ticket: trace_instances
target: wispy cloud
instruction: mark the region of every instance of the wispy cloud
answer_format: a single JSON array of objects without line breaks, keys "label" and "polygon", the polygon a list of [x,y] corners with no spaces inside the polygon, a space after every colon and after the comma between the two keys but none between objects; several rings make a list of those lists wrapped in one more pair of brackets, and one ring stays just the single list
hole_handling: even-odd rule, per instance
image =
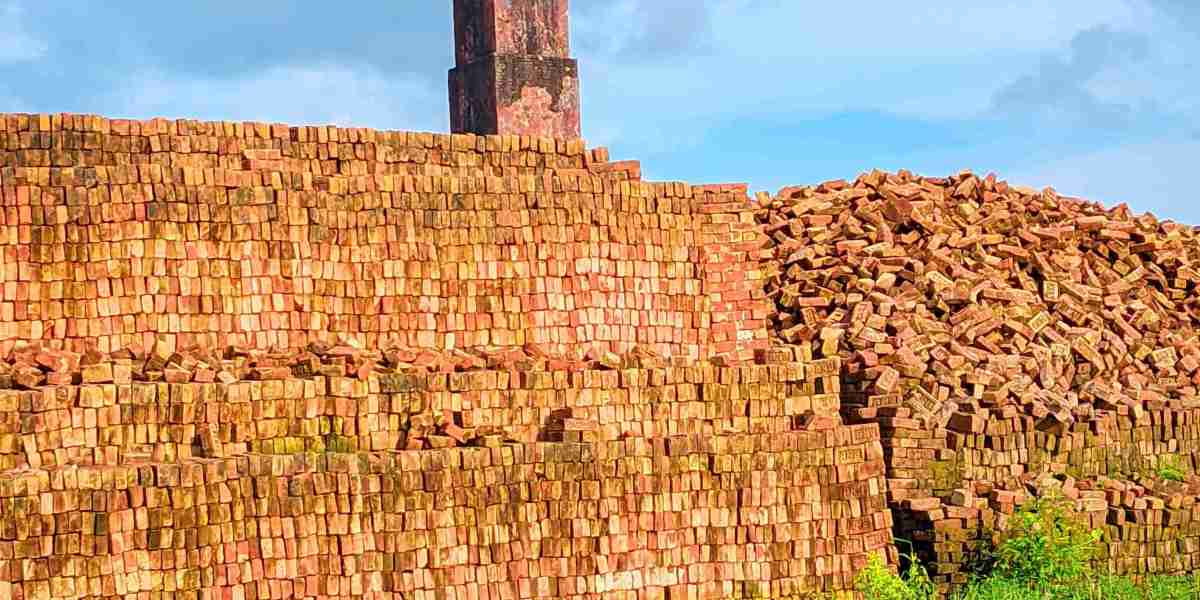
[{"label": "wispy cloud", "polygon": [[693,54],[711,51],[713,47],[713,32],[712,15],[717,2],[698,0],[619,0],[602,3],[581,3],[575,22],[576,30],[580,32],[581,47],[588,53],[603,54],[623,62],[650,63],[690,58]]},{"label": "wispy cloud", "polygon": [[440,129],[446,127],[429,127],[430,123],[446,119],[444,89],[436,89],[421,79],[385,75],[369,67],[354,65],[322,64],[304,67],[273,67],[232,79],[177,78],[170,73],[143,72],[117,88],[103,101],[109,105],[107,113],[139,118],[156,116],[230,120],[248,120],[297,124],[329,124],[347,126],[369,126],[382,129]]},{"label": "wispy cloud", "polygon": [[1176,21],[1180,26],[1200,35],[1200,4],[1192,0],[1150,0],[1151,5]]},{"label": "wispy cloud", "polygon": [[20,62],[38,59],[46,54],[48,47],[46,43],[27,32],[24,21],[24,12],[22,6],[13,1],[0,5],[0,62]]},{"label": "wispy cloud", "polygon": [[1098,96],[1090,86],[1107,70],[1128,68],[1146,60],[1149,52],[1149,38],[1139,33],[1116,31],[1104,25],[1080,31],[1071,41],[1069,55],[1063,58],[1053,54],[1044,55],[1036,71],[1020,78],[999,90],[994,97],[993,110],[1004,117],[1020,119],[1043,119],[1087,127],[1126,127],[1134,117],[1136,107],[1117,102],[1106,101]]},{"label": "wispy cloud", "polygon": [[[1198,0],[1016,0],[964,3],[959,0],[816,2],[788,0],[572,0],[573,48],[581,62],[584,130],[590,142],[608,145],[616,156],[641,159],[649,177],[701,181],[744,180],[760,189],[848,176],[877,167],[943,174],[967,167],[1036,179],[1070,193],[1157,203],[1166,214],[1181,214],[1196,202],[1189,189],[1190,168],[1168,169],[1200,142],[1200,8]],[[372,7],[370,20],[337,4],[220,0],[169,3],[141,0],[104,3],[73,0],[0,0],[0,110],[85,112],[134,117],[162,116],[303,123],[332,123],[415,130],[447,130],[446,71],[453,63],[450,2],[386,2]]]},{"label": "wispy cloud", "polygon": [[[1107,22],[1129,23],[1136,19],[1126,0],[1016,0],[1002,5],[993,3],[967,7],[953,0],[932,0],[920,3],[808,3],[779,0],[689,0],[684,7],[678,0],[580,0],[573,22],[584,78],[585,131],[618,131],[626,153],[639,153],[663,144],[656,129],[708,130],[712,125],[765,117],[811,121],[831,114],[884,112],[920,119],[967,120],[987,111],[998,87],[1023,75],[1030,59],[1070,42],[1071,33]],[[670,141],[676,152],[691,152],[707,143],[704,135],[692,135],[687,146]],[[651,45],[650,35],[665,41]]]}]

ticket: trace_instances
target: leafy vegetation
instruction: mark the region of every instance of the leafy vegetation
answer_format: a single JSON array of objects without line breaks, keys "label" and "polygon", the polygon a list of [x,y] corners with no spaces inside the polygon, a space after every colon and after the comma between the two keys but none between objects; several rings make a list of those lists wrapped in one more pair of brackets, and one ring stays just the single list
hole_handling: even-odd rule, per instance
[{"label": "leafy vegetation", "polygon": [[1036,500],[1022,509],[1014,516],[1008,529],[1002,536],[995,552],[996,561],[993,574],[997,578],[1026,583],[1036,587],[1057,587],[1070,586],[1092,578],[1090,562],[1095,555],[1100,537],[1099,530],[1090,530],[1069,515],[1066,503],[1056,498]]},{"label": "leafy vegetation", "polygon": [[856,588],[869,600],[930,600],[936,597],[936,590],[925,568],[913,557],[909,556],[910,566],[901,576],[893,573],[879,555],[872,555],[867,566],[856,578]]},{"label": "leafy vegetation", "polygon": [[1187,476],[1187,471],[1182,461],[1176,456],[1166,456],[1159,459],[1155,474],[1160,478],[1169,481],[1181,482],[1185,480]]},{"label": "leafy vegetation", "polygon": [[[1140,583],[1127,578],[1096,575],[1090,565],[1097,551],[1101,533],[1087,528],[1072,517],[1064,502],[1054,499],[1044,499],[1030,504],[1015,515],[1009,528],[1000,538],[993,551],[991,572],[981,576],[952,596],[952,600],[1194,600],[1200,597],[1200,575],[1189,577],[1156,577]],[[856,588],[868,600],[941,600],[924,567],[913,556],[906,556],[909,568],[897,575],[876,555],[856,580]]]}]

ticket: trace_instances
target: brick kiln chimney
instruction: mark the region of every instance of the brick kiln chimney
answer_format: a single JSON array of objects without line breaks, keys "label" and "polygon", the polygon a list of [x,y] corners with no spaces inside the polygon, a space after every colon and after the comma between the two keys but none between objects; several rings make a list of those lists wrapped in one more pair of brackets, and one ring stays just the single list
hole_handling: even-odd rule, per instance
[{"label": "brick kiln chimney", "polygon": [[457,133],[510,134],[572,139],[581,137],[578,65],[569,55],[568,0],[454,0],[456,67],[449,72],[451,131]]}]

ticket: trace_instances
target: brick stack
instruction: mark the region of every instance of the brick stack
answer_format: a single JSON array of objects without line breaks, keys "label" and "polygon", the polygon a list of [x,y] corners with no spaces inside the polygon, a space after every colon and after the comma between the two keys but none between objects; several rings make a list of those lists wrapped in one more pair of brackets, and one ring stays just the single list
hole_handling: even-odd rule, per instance
[{"label": "brick stack", "polygon": [[[116,359],[100,354],[88,360],[109,367],[123,360],[135,380],[0,391],[0,408],[11,409],[0,418],[0,464],[6,468],[66,465],[121,464],[126,456],[150,456],[166,462],[217,452],[280,454],[327,451],[380,451],[424,448],[453,438],[455,446],[492,434],[529,442],[541,439],[565,417],[593,421],[596,440],[724,433],[784,433],[806,424],[814,417],[838,417],[838,360],[801,361],[785,347],[763,354],[763,363],[721,368],[710,363],[677,367],[633,353],[611,357],[612,371],[595,361],[571,362],[572,369],[546,370],[551,362],[524,354],[505,353],[510,369],[464,352],[455,366],[474,370],[434,372],[395,360],[401,355],[385,351],[378,363],[369,357],[379,354],[336,346],[323,353],[266,353],[228,349],[219,356],[244,355],[226,360],[209,359],[235,378],[230,381],[199,382],[189,354],[175,353],[165,368],[179,371],[181,383],[145,380],[155,359]],[[286,379],[249,379],[270,369],[283,369]],[[69,380],[81,380],[81,371],[60,371]],[[452,364],[435,353],[433,364]]]},{"label": "brick stack", "polygon": [[744,188],[642,182],[637,164],[607,163],[607,154],[574,142],[513,136],[449,135],[223,122],[110,120],[82,115],[4,115],[0,117],[0,340],[42,340],[80,352],[94,343],[105,352],[135,344],[150,348],[157,333],[180,346],[299,347],[340,334],[359,335],[366,346],[380,348],[396,343],[415,348],[519,347],[531,342],[561,350],[594,342],[619,353],[641,344],[666,355],[696,359],[719,355],[742,361],[766,346],[765,307],[753,249],[756,232]]},{"label": "brick stack", "polygon": [[[1184,473],[1195,473],[1200,462],[1197,425],[1200,421],[1200,410],[1163,408],[1131,415],[1103,414],[1088,423],[1076,423],[1067,431],[1038,431],[1037,420],[1025,415],[989,415],[976,423],[980,431],[965,431],[968,420],[954,418],[947,429],[928,429],[917,419],[878,415],[888,467],[889,491],[897,519],[897,536],[914,541],[917,553],[933,566],[934,579],[945,585],[965,583],[985,543],[1004,522],[973,509],[984,507],[961,504],[976,489],[1003,491],[1004,504],[1013,504],[1011,483],[1054,473],[1089,486],[1135,491],[1137,497],[1169,491],[1168,514],[1125,514],[1125,510],[1143,510],[1144,504],[1128,505],[1127,499],[1106,498],[1108,503],[1092,501],[1082,516],[1107,533],[1103,553],[1096,565],[1106,571],[1132,575],[1191,573],[1200,527],[1177,513],[1191,511],[1198,498],[1196,485],[1180,486],[1155,480],[1159,467],[1168,463]],[[1176,527],[1163,528],[1162,523],[1177,523]]]},{"label": "brick stack", "polygon": [[[241,452],[247,446],[215,440],[231,433],[236,440],[283,431],[279,416],[312,404],[295,396],[311,382],[288,381],[231,383],[250,394],[233,403],[171,388],[160,437],[174,441],[181,417],[217,404],[224,415],[242,414],[242,421],[205,428],[201,450],[189,455],[180,448],[139,458],[127,453],[117,465],[27,467],[0,473],[0,590],[14,598],[301,598],[488,597],[621,598],[806,597],[809,592],[846,590],[871,551],[895,560],[878,428],[873,425],[847,426],[815,419],[807,429],[766,436],[747,433],[599,439],[599,424],[587,418],[565,417],[559,434],[572,442],[511,442],[485,435],[477,446],[437,449],[269,454]],[[377,378],[331,383],[326,406],[336,406],[338,431],[364,439],[358,427],[372,419],[350,407],[369,407]],[[220,384],[184,384],[176,387],[195,390]],[[171,384],[134,384],[161,391]]]},{"label": "brick stack", "polygon": [[0,495],[0,599],[130,598],[619,598],[798,597],[811,591],[847,592],[855,570],[875,551],[894,558],[878,427],[841,425],[838,359],[814,360],[808,348],[770,348],[761,263],[764,243],[744,187],[643,182],[637,162],[611,162],[606,151],[574,142],[515,136],[445,135],[246,123],[110,120],[82,115],[0,115]]},{"label": "brick stack", "polygon": [[1105,477],[1078,479],[1067,475],[1035,477],[1028,476],[995,483],[978,482],[955,490],[943,504],[933,499],[908,502],[909,510],[900,513],[897,527],[911,532],[918,551],[929,551],[938,558],[936,579],[958,585],[967,582],[973,573],[972,569],[986,563],[987,557],[980,551],[999,543],[1012,515],[1036,497],[1065,503],[1070,518],[1101,532],[1102,536],[1091,562],[1096,571],[1142,579],[1150,575],[1184,575],[1194,573],[1200,566],[1200,482],[1193,476],[1186,482],[1166,481],[1153,476],[1139,477],[1137,482]]},{"label": "brick stack", "polygon": [[739,360],[747,360],[753,356],[753,352],[766,347],[766,320],[770,313],[765,297],[760,263],[771,256],[765,237],[756,223],[754,213],[747,209],[745,185],[733,186],[707,186],[701,189],[701,243],[700,262],[705,273],[703,287],[711,314],[710,328],[714,354]]}]

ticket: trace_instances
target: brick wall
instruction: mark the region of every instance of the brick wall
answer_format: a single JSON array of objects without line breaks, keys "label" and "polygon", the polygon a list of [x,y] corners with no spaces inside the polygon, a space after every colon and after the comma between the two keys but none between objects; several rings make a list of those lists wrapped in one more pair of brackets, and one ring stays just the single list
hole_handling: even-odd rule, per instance
[{"label": "brick wall", "polygon": [[789,348],[768,348],[759,254],[763,245],[744,186],[644,182],[637,162],[610,162],[606,151],[574,142],[512,136],[481,137],[242,123],[110,120],[76,115],[2,115],[0,133],[0,599],[215,598],[655,598],[804,597],[810,591],[846,592],[870,551],[895,559],[878,427],[840,424],[838,365]]},{"label": "brick wall", "polygon": [[[518,346],[532,342],[562,349],[597,343],[616,352],[641,344],[670,355],[702,359],[721,354],[743,360],[765,345],[765,307],[753,265],[756,240],[744,187],[642,182],[637,164],[608,162],[606,152],[587,149],[579,142],[512,136],[468,136],[224,122],[110,120],[76,115],[5,115],[0,118],[0,341],[41,340],[75,349],[95,344],[104,352],[136,343],[149,347],[156,333],[186,344],[300,347],[315,339],[351,333],[375,348],[394,342],[414,347]],[[729,250],[713,246],[737,238]]]}]

